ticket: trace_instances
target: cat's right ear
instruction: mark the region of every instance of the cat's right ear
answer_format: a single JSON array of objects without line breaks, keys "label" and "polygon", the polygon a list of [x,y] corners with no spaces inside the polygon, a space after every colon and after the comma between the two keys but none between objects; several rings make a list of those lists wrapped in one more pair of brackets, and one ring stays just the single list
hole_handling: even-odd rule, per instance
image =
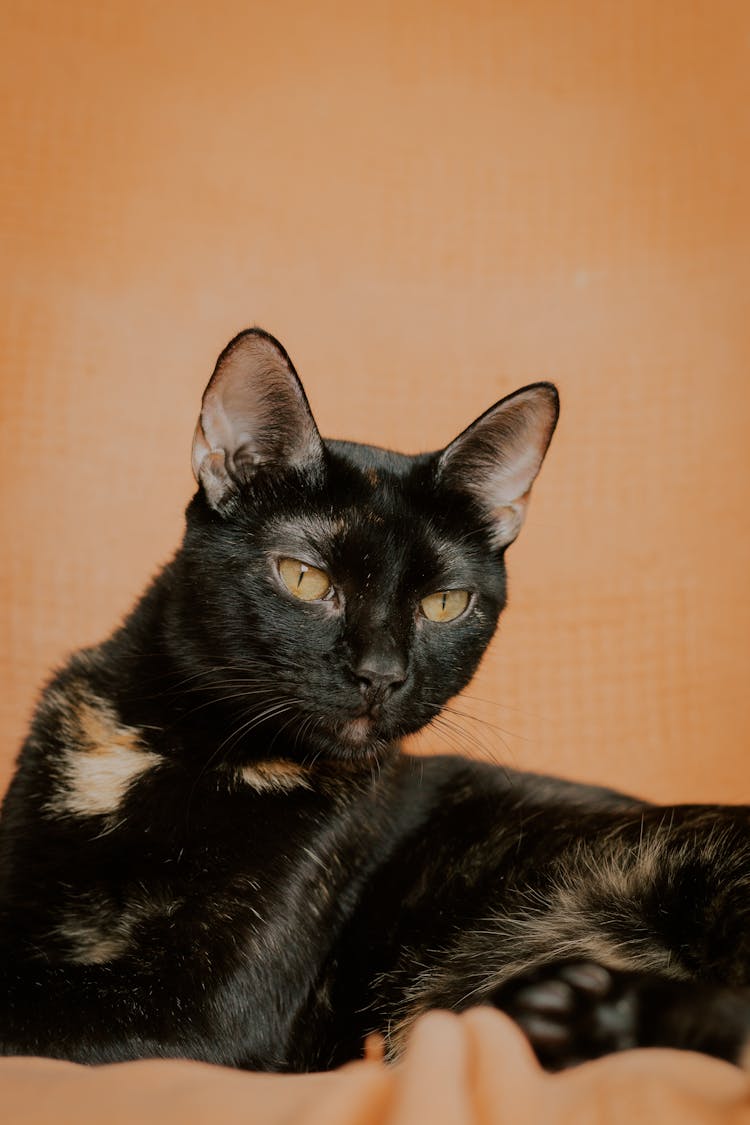
[{"label": "cat's right ear", "polygon": [[193,473],[211,507],[220,511],[261,465],[277,464],[281,467],[313,468],[322,463],[323,451],[322,442],[301,383],[285,350],[276,339],[260,329],[253,328],[241,333],[230,342],[221,354],[203,396],[201,412],[195,431],[192,450]]},{"label": "cat's right ear", "polygon": [[439,455],[438,478],[450,487],[471,497],[486,514],[495,546],[503,550],[517,537],[524,520],[532,485],[538,473],[555,429],[559,412],[559,400],[556,388],[549,382],[541,382],[524,387],[495,404],[461,434]]}]

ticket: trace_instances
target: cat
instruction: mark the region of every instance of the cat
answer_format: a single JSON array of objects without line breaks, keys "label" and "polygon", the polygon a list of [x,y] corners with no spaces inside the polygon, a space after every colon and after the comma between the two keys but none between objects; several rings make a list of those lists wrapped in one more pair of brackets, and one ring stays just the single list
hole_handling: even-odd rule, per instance
[{"label": "cat", "polygon": [[420,1012],[492,1003],[514,1017],[550,1070],[640,1043],[693,1047],[742,1063],[750,1029],[750,842],[748,808],[683,806],[665,809],[607,790],[508,770],[459,756],[410,757],[399,740],[427,725],[472,678],[506,602],[505,552],[517,536],[558,416],[558,395],[551,383],[534,383],[500,400],[441,451],[411,456],[320,436],[301,384],[282,344],[260,329],[249,329],[224,348],[205,392],[191,452],[198,489],[187,509],[184,542],[123,623],[104,644],[76,653],[43,690],[0,816],[0,1053],[47,1055],[91,1064],[146,1057],[182,1057],[265,1071],[323,1070],[359,1056],[368,1033],[381,1032],[390,1058],[398,1057]]}]

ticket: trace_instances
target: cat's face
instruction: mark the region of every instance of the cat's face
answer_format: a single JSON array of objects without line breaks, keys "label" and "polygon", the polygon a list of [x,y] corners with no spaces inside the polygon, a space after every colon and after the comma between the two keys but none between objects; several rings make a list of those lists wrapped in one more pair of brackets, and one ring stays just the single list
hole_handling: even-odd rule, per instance
[{"label": "cat's face", "polygon": [[196,610],[189,631],[193,659],[215,669],[216,690],[239,697],[238,714],[247,716],[247,737],[262,727],[278,753],[369,755],[425,725],[471,678],[492,635],[505,601],[504,550],[519,531],[529,491],[544,455],[557,417],[557,395],[548,383],[527,388],[494,407],[443,451],[409,457],[368,446],[321,440],[295,372],[280,344],[262,332],[252,330],[233,341],[221,356],[205,396],[192,456],[200,491],[188,510],[188,528],[183,554]]}]

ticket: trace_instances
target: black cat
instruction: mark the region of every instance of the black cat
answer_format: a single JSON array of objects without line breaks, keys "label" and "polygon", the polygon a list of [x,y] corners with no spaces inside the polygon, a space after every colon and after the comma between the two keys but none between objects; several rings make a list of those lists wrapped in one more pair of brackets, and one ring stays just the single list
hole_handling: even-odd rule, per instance
[{"label": "black cat", "polygon": [[91,1063],[148,1056],[180,1056],[266,1070],[308,1070],[356,1057],[369,1030],[383,1031],[391,1056],[399,1052],[410,1024],[425,1009],[492,1002],[510,1012],[525,1029],[543,1062],[552,1068],[637,1043],[692,1046],[739,1062],[750,1030],[749,976],[750,838],[746,808],[653,807],[609,791],[518,773],[457,757],[413,758],[399,751],[399,738],[426,725],[473,676],[505,603],[504,551],[519,533],[530,491],[555,427],[558,405],[554,386],[539,382],[500,401],[441,452],[412,456],[321,438],[285,349],[266,333],[251,329],[224,350],[205,394],[192,452],[199,490],[188,508],[185,542],[119,630],[105,644],[76,654],[43,693],[0,819],[0,1052],[57,1056]]}]

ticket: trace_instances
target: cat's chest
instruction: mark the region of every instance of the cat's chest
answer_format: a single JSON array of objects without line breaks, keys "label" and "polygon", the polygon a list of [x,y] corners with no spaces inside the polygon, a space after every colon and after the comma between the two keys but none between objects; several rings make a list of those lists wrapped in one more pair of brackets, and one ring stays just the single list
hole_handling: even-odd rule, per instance
[{"label": "cat's chest", "polygon": [[[318,949],[321,955],[345,918],[358,885],[377,857],[379,830],[368,795],[325,785],[292,763],[267,761],[212,775],[162,767],[130,786],[110,816],[68,815],[61,820],[68,841],[61,857],[75,845],[78,859],[74,869],[67,863],[56,872],[58,891],[54,898],[54,928],[66,957],[85,963],[98,963],[133,955],[174,935],[200,959],[231,969],[234,963],[252,964],[255,972],[300,941],[310,950]],[[37,853],[36,860],[49,868],[49,858]]]}]

